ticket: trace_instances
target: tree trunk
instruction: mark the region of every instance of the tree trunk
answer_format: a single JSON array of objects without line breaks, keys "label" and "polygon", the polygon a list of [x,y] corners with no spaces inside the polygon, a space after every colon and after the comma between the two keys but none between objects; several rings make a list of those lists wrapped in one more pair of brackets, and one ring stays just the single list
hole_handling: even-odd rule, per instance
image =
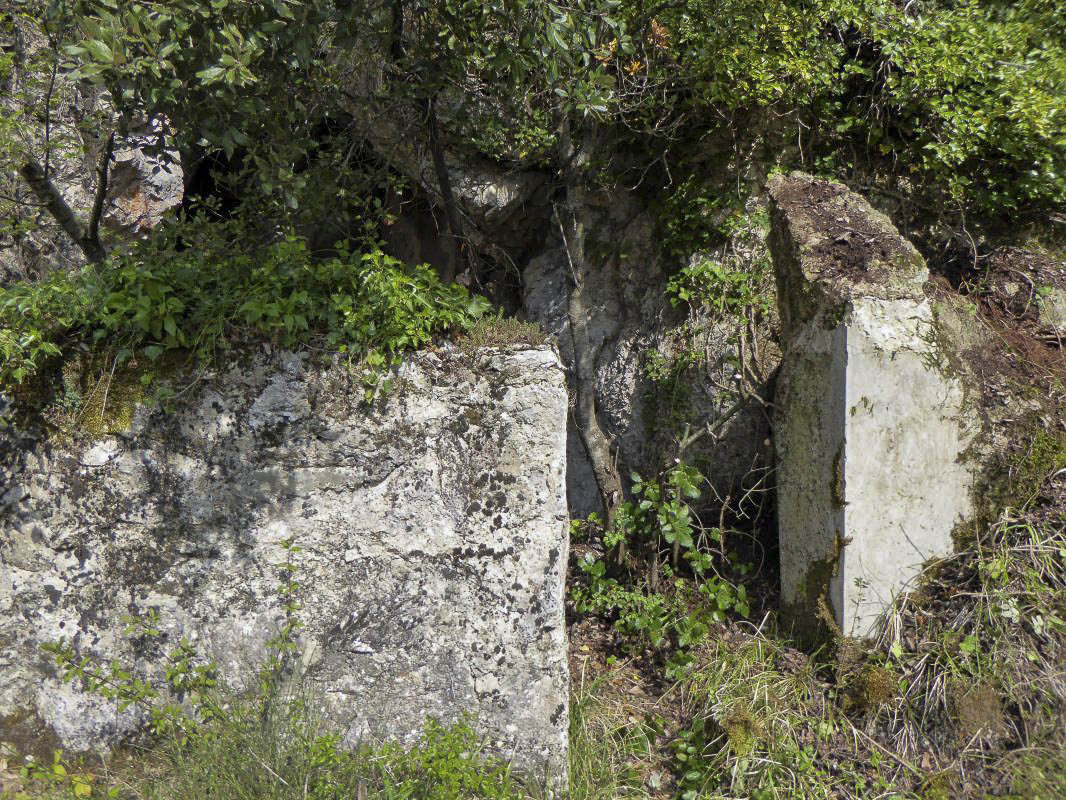
[{"label": "tree trunk", "polygon": [[[557,211],[557,218],[570,266],[570,277],[567,304],[567,312],[574,352],[573,370],[575,391],[575,422],[592,466],[604,511],[604,518],[608,528],[613,523],[616,506],[622,498],[622,485],[608,439],[599,422],[596,405],[597,386],[596,367],[601,345],[593,346],[588,333],[588,315],[584,298],[584,281],[591,268],[586,259],[585,244],[586,232],[580,218],[584,186],[583,168],[589,161],[590,149],[594,146],[595,132],[590,131],[579,153],[571,140],[569,122],[564,115],[560,127],[560,155],[564,176],[566,195],[561,216]],[[619,558],[624,557],[624,543],[620,547]]]},{"label": "tree trunk", "polygon": [[58,189],[39,164],[31,160],[23,164],[19,172],[39,201],[43,205],[63,231],[79,246],[90,263],[101,262],[107,255],[99,237],[99,225],[103,212],[108,185],[109,165],[113,152],[115,135],[112,131],[103,149],[97,169],[97,186],[88,226],[83,227]]},{"label": "tree trunk", "polygon": [[[440,137],[439,124],[436,109],[436,96],[434,95],[421,101],[421,112],[424,117],[429,148],[445,214],[445,222],[450,246],[447,251],[447,262],[437,270],[443,283],[451,283],[457,277],[459,270],[463,232],[462,220],[454,194]],[[393,0],[389,50],[393,66],[400,65],[406,57],[406,49],[403,41],[405,6],[404,0]]]},{"label": "tree trunk", "polygon": [[451,245],[448,251],[448,263],[441,271],[440,276],[443,283],[450,283],[454,281],[459,271],[463,231],[461,215],[453,191],[442,144],[440,142],[438,121],[436,111],[436,97],[426,100],[425,109],[429,146],[434,165],[435,173],[444,207],[448,235]]}]

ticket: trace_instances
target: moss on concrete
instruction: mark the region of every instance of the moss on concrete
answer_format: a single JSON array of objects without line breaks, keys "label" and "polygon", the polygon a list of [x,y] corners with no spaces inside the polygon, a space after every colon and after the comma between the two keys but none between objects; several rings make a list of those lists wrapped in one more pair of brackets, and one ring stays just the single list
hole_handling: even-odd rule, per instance
[{"label": "moss on concrete", "polygon": [[974,525],[960,527],[955,533],[959,547],[972,543],[976,529],[995,520],[1005,508],[1021,509],[1030,505],[1039,497],[1042,485],[1050,475],[1066,468],[1066,432],[1046,430],[1040,414],[1034,414],[1011,426],[1010,437],[1011,445],[990,469],[978,494],[982,501],[979,507],[978,520]]},{"label": "moss on concrete", "polygon": [[62,361],[57,360],[20,384],[13,393],[15,423],[24,428],[48,427],[58,435],[97,438],[106,434],[128,431],[133,423],[136,409],[140,406],[154,404],[167,396],[172,385],[178,385],[192,373],[188,354],[181,351],[169,351],[153,362],[144,358],[122,364],[117,364],[113,352],[76,353]]},{"label": "moss on concrete", "polygon": [[782,614],[787,623],[791,625],[793,638],[804,647],[811,649],[838,641],[844,635],[837,622],[829,594],[832,579],[838,576],[843,542],[838,531],[829,552],[824,558],[811,562],[808,568],[804,582],[803,598],[797,602],[784,604]]},{"label": "moss on concrete", "polygon": [[830,491],[832,504],[835,508],[840,509],[844,507],[846,502],[845,495],[844,454],[844,443],[841,442],[834,455],[832,466],[832,473]]},{"label": "moss on concrete", "polygon": [[176,378],[189,369],[188,355],[178,351],[169,351],[153,362],[145,358],[119,365],[108,364],[108,359],[101,355],[75,357],[64,363],[61,372],[61,384],[65,396],[78,398],[78,403],[72,408],[63,409],[73,429],[93,437],[130,430],[138,406],[156,403],[165,393],[165,381]]},{"label": "moss on concrete", "polygon": [[949,707],[960,743],[969,744],[979,737],[995,739],[1003,735],[1007,725],[1003,707],[1003,699],[998,691],[986,681],[974,683],[967,681],[959,681],[949,686]]}]

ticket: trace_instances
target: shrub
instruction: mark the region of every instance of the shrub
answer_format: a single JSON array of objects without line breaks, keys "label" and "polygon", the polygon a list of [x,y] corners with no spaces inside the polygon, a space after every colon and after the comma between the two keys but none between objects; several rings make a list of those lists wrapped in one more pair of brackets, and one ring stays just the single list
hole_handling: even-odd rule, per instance
[{"label": "shrub", "polygon": [[18,284],[0,293],[0,389],[14,387],[39,370],[45,360],[79,347],[108,348],[117,365],[143,357],[153,361],[167,351],[184,350],[199,360],[209,360],[232,342],[255,335],[285,346],[310,345],[346,354],[378,371],[405,351],[428,343],[440,332],[469,329],[490,305],[457,285],[445,286],[428,265],[406,266],[371,244],[360,252],[341,251],[334,257],[314,261],[304,240],[291,234],[263,244],[253,244],[238,223],[207,223],[200,220],[172,227],[101,264],[66,274],[57,274],[40,284]]}]

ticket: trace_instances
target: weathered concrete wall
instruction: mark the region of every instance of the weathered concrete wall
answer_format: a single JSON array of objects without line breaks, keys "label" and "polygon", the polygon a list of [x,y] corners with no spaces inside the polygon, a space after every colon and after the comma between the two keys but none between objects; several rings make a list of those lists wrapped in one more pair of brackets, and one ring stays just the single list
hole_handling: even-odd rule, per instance
[{"label": "weathered concrete wall", "polygon": [[[567,405],[564,378],[554,351],[543,349],[418,354],[405,365],[394,393],[372,412],[358,405],[360,376],[292,354],[256,357],[223,372],[180,401],[171,414],[137,408],[130,428],[104,438],[68,440],[28,429],[0,431],[0,741],[39,751],[58,744],[70,751],[105,750],[137,726],[139,719],[58,680],[41,643],[64,639],[84,653],[121,661],[148,675],[160,675],[162,657],[183,635],[219,664],[226,680],[237,687],[252,674],[284,616],[278,589],[286,539],[300,546],[293,559],[300,588],[300,663],[347,744],[381,737],[412,740],[429,714],[449,723],[466,711],[476,715],[478,729],[520,770],[564,780],[567,760],[568,684],[563,599],[568,540],[564,473]],[[159,611],[164,642],[133,644],[123,636],[123,616]]]},{"label": "weathered concrete wall", "polygon": [[871,634],[879,618],[928,560],[952,552],[954,528],[973,514],[974,466],[966,456],[977,430],[977,421],[967,407],[962,376],[949,364],[924,288],[929,274],[921,257],[881,213],[840,185],[797,173],[770,181],[772,228],[770,242],[778,285],[785,354],[775,400],[778,410],[775,430],[778,459],[778,497],[783,602],[804,636],[826,627],[854,636]]}]

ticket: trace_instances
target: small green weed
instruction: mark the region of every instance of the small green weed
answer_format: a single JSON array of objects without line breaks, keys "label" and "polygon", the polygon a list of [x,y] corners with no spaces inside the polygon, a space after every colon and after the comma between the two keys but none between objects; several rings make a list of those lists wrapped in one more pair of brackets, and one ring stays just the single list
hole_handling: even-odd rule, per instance
[{"label": "small green weed", "polygon": [[695,259],[667,281],[666,294],[674,306],[686,304],[695,312],[703,311],[715,318],[726,316],[740,316],[749,311],[764,315],[772,313],[775,299],[770,283],[772,268],[770,257],[763,244],[769,220],[765,210],[747,214],[737,214],[729,218],[722,228],[726,241],[724,252],[717,258],[703,256]]},{"label": "small green weed", "polygon": [[[724,621],[730,612],[746,617],[750,611],[746,589],[722,576],[717,569],[724,561],[736,561],[735,555],[725,550],[725,531],[702,526],[691,504],[701,498],[704,478],[694,467],[678,463],[657,478],[649,481],[634,473],[631,499],[617,505],[613,526],[604,527],[596,514],[573,525],[575,534],[598,538],[605,550],[623,554],[642,553],[653,565],[652,572],[645,580],[623,572],[609,574],[608,563],[589,552],[578,562],[586,580],[570,589],[577,613],[603,615],[614,619],[616,628],[627,636],[656,648],[673,649],[668,673],[672,675],[687,663],[687,651],[704,640],[715,623]],[[659,564],[660,554],[664,549],[671,554],[672,564]]]},{"label": "small green weed", "polygon": [[1008,484],[1004,501],[1010,501],[1015,508],[1023,508],[1032,503],[1039,493],[1043,482],[1051,475],[1066,468],[1066,434],[1059,433],[1055,434],[1042,430],[1038,430],[1018,459],[1016,464],[1011,467],[1007,479]]},{"label": "small green weed", "polygon": [[998,767],[1011,776],[1010,795],[1011,800],[1058,800],[1066,795],[1066,748],[1060,747],[1051,749],[1041,748],[1020,751],[1011,755]]}]

